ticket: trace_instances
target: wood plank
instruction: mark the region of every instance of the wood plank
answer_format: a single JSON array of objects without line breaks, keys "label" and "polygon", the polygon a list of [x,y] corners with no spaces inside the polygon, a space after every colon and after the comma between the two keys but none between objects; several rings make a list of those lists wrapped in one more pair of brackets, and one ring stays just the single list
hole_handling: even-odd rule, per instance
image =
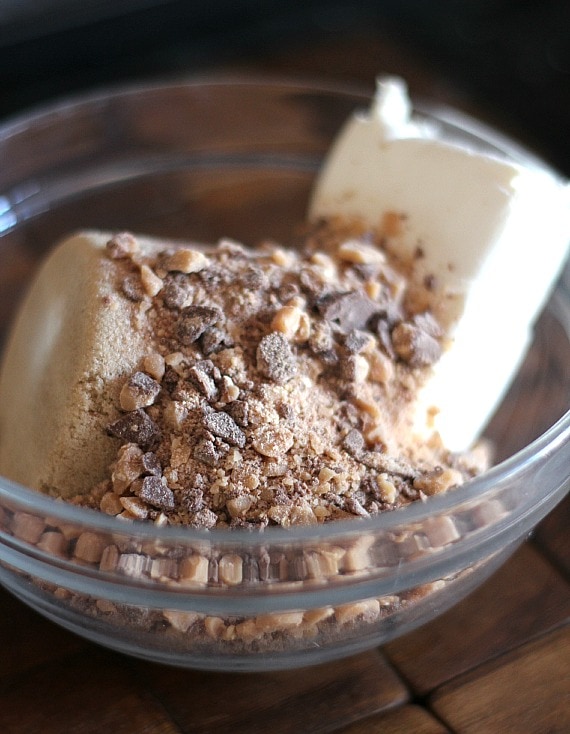
[{"label": "wood plank", "polygon": [[0,731],[4,734],[100,734],[104,732],[111,734],[180,734],[180,730],[173,722],[160,704],[134,684],[120,657],[90,646],[85,655],[79,655],[41,667],[25,675],[12,679],[0,686]]},{"label": "wood plank", "polygon": [[45,619],[0,587],[0,681],[9,676],[19,674],[36,666],[74,653],[84,648],[86,644],[81,638],[70,633]]},{"label": "wood plank", "polygon": [[387,645],[384,650],[392,662],[417,693],[424,694],[470,669],[564,622],[570,616],[570,585],[531,545],[525,544],[516,553],[492,578],[462,602],[434,621]]},{"label": "wood plank", "polygon": [[452,683],[435,692],[431,700],[432,709],[455,731],[465,734],[491,734],[495,732],[502,734],[567,734],[570,730],[570,626],[566,626],[528,644]]},{"label": "wood plank", "polygon": [[409,695],[405,686],[378,652],[372,651],[345,660],[303,669],[260,674],[218,674],[177,670],[155,665],[140,667],[138,672],[144,682],[171,713],[185,734],[249,734],[254,731],[267,732],[274,734],[298,734],[302,732],[331,732],[341,726],[404,702]]},{"label": "wood plank", "polygon": [[535,534],[534,542],[547,553],[550,559],[555,563],[570,577],[570,544],[568,540],[568,529],[570,526],[570,495],[566,495],[568,496],[556,507],[554,511],[547,516],[538,527]]},{"label": "wood plank", "polygon": [[439,721],[430,713],[420,706],[414,705],[404,705],[386,713],[370,717],[338,730],[335,734],[448,734],[450,730]]}]

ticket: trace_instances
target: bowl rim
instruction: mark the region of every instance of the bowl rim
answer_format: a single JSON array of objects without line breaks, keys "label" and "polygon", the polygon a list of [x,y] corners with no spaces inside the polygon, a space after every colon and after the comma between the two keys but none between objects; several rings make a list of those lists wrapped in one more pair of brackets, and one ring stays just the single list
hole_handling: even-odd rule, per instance
[{"label": "bowl rim", "polygon": [[[563,416],[532,442],[479,476],[472,479],[457,489],[419,501],[412,502],[404,507],[367,518],[345,519],[315,526],[273,527],[260,531],[224,528],[204,530],[178,526],[159,527],[144,521],[125,522],[96,510],[74,505],[64,500],[43,494],[0,476],[0,501],[9,506],[17,504],[19,511],[39,513],[64,522],[110,533],[134,536],[143,540],[173,542],[190,544],[195,543],[265,545],[269,541],[280,543],[321,540],[391,530],[432,517],[456,511],[497,492],[502,486],[546,459],[552,453],[570,443],[570,409]],[[306,77],[233,74],[191,74],[155,80],[104,86],[85,92],[62,96],[54,101],[37,105],[0,122],[0,140],[5,139],[64,112],[130,96],[170,90],[241,86],[282,90],[293,89],[307,93],[322,93],[353,98],[355,105],[369,101],[372,90],[367,86]],[[492,127],[452,107],[423,100],[412,95],[414,113],[425,116],[470,134],[494,146],[516,162],[523,162],[540,168],[561,181],[566,181],[552,166],[528,149]],[[555,308],[570,339],[570,289],[561,280],[554,294]],[[570,283],[570,261],[566,267],[565,280]],[[540,497],[546,500],[548,493]]]}]

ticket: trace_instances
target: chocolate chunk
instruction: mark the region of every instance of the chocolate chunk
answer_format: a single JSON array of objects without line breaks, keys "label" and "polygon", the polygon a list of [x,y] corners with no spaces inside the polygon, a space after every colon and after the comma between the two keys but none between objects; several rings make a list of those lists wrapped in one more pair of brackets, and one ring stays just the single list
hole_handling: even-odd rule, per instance
[{"label": "chocolate chunk", "polygon": [[299,288],[297,284],[292,282],[287,282],[280,285],[278,289],[277,295],[281,303],[286,303],[299,294]]},{"label": "chocolate chunk", "polygon": [[295,357],[287,340],[284,335],[279,332],[273,332],[263,337],[258,346],[256,354],[257,362],[257,367],[262,374],[277,383],[285,383],[294,377],[297,371],[297,366]]},{"label": "chocolate chunk", "polygon": [[378,312],[379,306],[365,294],[354,291],[327,295],[316,304],[319,312],[325,320],[337,324],[342,332],[348,333],[355,329],[363,329],[374,314]]},{"label": "chocolate chunk", "polygon": [[178,274],[175,277],[170,276],[162,290],[162,296],[164,304],[167,308],[172,310],[183,308],[188,298],[190,291],[190,285],[185,277]]},{"label": "chocolate chunk", "polygon": [[435,363],[441,357],[442,349],[437,337],[441,334],[437,322],[427,314],[421,314],[414,317],[409,321],[398,324],[392,331],[392,343],[397,356],[412,367],[428,366]]},{"label": "chocolate chunk", "polygon": [[253,584],[258,582],[260,577],[259,567],[257,561],[252,556],[248,556],[244,559],[243,570],[243,579],[245,583]]},{"label": "chocolate chunk", "polygon": [[203,491],[197,487],[185,489],[182,495],[182,507],[189,512],[193,512],[194,513],[200,511],[203,507]]},{"label": "chocolate chunk", "polygon": [[160,432],[158,427],[143,409],[137,409],[126,414],[108,426],[107,430],[109,434],[119,438],[128,443],[134,443],[145,449],[150,449],[158,438]]},{"label": "chocolate chunk", "polygon": [[196,460],[201,461],[209,466],[216,466],[222,456],[222,455],[211,440],[203,438],[196,445],[193,452],[193,455]]},{"label": "chocolate chunk", "polygon": [[309,347],[314,353],[319,354],[332,351],[334,346],[334,341],[331,327],[328,323],[316,321],[311,331],[309,338]]},{"label": "chocolate chunk", "polygon": [[211,360],[203,360],[191,366],[188,373],[188,381],[206,397],[209,401],[217,399],[219,392],[215,380],[221,377],[219,370]]},{"label": "chocolate chunk", "polygon": [[177,323],[177,334],[182,344],[189,345],[193,343],[209,328],[222,318],[220,309],[200,306],[190,306],[183,309]]},{"label": "chocolate chunk", "polygon": [[389,321],[383,318],[379,318],[376,323],[375,330],[378,336],[379,343],[389,358],[393,360],[397,357],[392,344],[391,329]]},{"label": "chocolate chunk", "polygon": [[115,235],[106,243],[106,252],[110,259],[122,259],[129,258],[138,251],[139,247],[137,241],[133,235],[127,232],[123,232]]},{"label": "chocolate chunk", "polygon": [[245,446],[246,436],[236,423],[231,416],[222,411],[220,412],[205,412],[203,420],[204,426],[212,433],[228,443],[228,444],[242,448]]},{"label": "chocolate chunk", "polygon": [[355,354],[362,352],[367,347],[371,345],[372,336],[367,332],[355,329],[347,334],[344,340],[344,346],[350,353]]},{"label": "chocolate chunk", "polygon": [[145,295],[145,291],[139,276],[134,274],[126,275],[121,284],[121,291],[128,299],[134,302],[139,302],[143,300]]},{"label": "chocolate chunk", "polygon": [[[197,529],[209,529],[214,527],[217,522],[217,515],[211,510],[205,508],[196,513],[190,518],[189,525]],[[216,582],[218,577],[217,570],[217,562],[215,558],[210,561],[210,567],[209,580]]]},{"label": "chocolate chunk", "polygon": [[162,475],[162,468],[160,464],[159,460],[155,453],[151,452],[145,452],[142,457],[142,462],[144,473],[149,475],[158,476]]},{"label": "chocolate chunk", "polygon": [[262,269],[255,265],[249,265],[240,277],[240,282],[243,287],[250,290],[262,291],[267,290],[268,284],[267,276],[265,274]]},{"label": "chocolate chunk", "polygon": [[369,517],[369,512],[363,507],[358,498],[354,497],[348,497],[345,502],[345,509],[349,512],[355,515],[362,517]]},{"label": "chocolate chunk", "polygon": [[325,295],[325,286],[320,278],[311,270],[302,270],[299,276],[299,281],[302,291],[308,298],[309,303],[312,304],[316,302]]},{"label": "chocolate chunk", "polygon": [[357,429],[351,429],[345,437],[343,441],[343,447],[348,453],[356,458],[358,458],[364,449],[365,443],[362,435]]},{"label": "chocolate chunk", "polygon": [[249,406],[247,402],[242,400],[237,400],[226,406],[226,411],[241,428],[249,426]]},{"label": "chocolate chunk", "polygon": [[203,353],[207,356],[223,349],[232,347],[234,343],[231,337],[224,331],[215,327],[210,327],[202,334],[201,341],[201,346]]},{"label": "chocolate chunk", "polygon": [[180,378],[179,374],[171,366],[167,366],[161,382],[162,386],[171,394],[177,389]]},{"label": "chocolate chunk", "polygon": [[402,459],[397,459],[378,451],[363,451],[357,458],[366,466],[379,472],[395,475],[406,478],[414,478],[419,474],[409,463]]},{"label": "chocolate chunk", "polygon": [[140,407],[148,406],[154,403],[161,390],[161,385],[155,380],[145,373],[137,370],[128,380],[123,387],[121,394],[121,407],[131,410]]},{"label": "chocolate chunk", "polygon": [[173,509],[175,504],[173,491],[168,487],[163,479],[155,476],[146,476],[143,480],[140,488],[137,493],[140,499],[156,508],[163,510]]}]

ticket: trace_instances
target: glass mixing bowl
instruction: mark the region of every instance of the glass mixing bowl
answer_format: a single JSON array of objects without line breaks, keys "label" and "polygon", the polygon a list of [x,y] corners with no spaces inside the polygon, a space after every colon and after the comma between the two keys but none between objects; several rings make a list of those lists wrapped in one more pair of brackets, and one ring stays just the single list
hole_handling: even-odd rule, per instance
[{"label": "glass mixing bowl", "polygon": [[[374,518],[345,521],[309,528],[201,531],[128,522],[58,501],[0,479],[0,581],[15,595],[48,618],[81,635],[116,650],[164,663],[213,670],[250,671],[302,666],[348,655],[387,641],[437,616],[480,584],[506,559],[570,487],[570,341],[569,289],[562,283],[537,325],[535,342],[520,374],[487,432],[497,445],[498,466],[459,489]],[[369,104],[365,93],[330,86],[269,80],[203,79],[107,91],[70,101],[19,118],[0,127],[0,323],[2,339],[27,284],[44,252],[60,237],[82,227],[211,240],[227,235],[251,245],[264,237],[284,242],[303,219],[314,176],[336,132],[354,109]],[[419,112],[453,136],[540,167],[541,162],[478,123],[449,111],[424,108]]]}]

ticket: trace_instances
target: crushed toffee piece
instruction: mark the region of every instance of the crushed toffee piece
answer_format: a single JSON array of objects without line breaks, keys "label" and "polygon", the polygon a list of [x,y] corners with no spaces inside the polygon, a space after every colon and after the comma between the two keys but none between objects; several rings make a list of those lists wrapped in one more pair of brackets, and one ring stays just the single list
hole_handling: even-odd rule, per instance
[{"label": "crushed toffee piece", "polygon": [[[382,233],[348,231],[330,222],[313,227],[299,250],[286,250],[271,243],[250,251],[229,239],[202,250],[165,245],[143,251],[128,232],[113,237],[106,249],[107,257],[121,266],[116,293],[132,304],[133,326],[148,342],[148,353],[135,371],[124,376],[116,417],[107,427],[108,434],[117,440],[117,457],[110,469],[108,485],[99,484],[81,501],[121,517],[202,528],[219,527],[257,529],[272,525],[312,525],[349,517],[362,518],[400,507],[424,496],[449,490],[482,470],[480,454],[452,455],[435,436],[419,442],[411,430],[414,396],[443,350],[443,330],[427,306],[436,295],[433,281],[416,281],[398,265],[382,250]],[[241,569],[252,582],[267,572],[259,562]],[[237,566],[209,570],[233,582]],[[157,280],[157,287],[148,289],[148,272]]]}]

